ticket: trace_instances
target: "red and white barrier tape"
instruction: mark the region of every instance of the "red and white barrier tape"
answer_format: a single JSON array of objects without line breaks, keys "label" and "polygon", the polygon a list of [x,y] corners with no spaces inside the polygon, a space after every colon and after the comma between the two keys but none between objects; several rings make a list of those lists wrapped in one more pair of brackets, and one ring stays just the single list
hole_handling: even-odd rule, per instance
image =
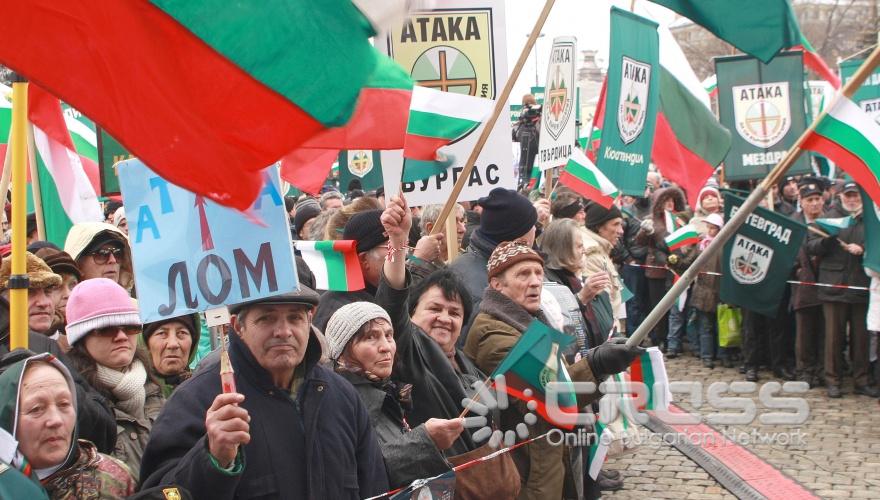
[{"label": "red and white barrier tape", "polygon": [[[836,284],[831,284],[810,282],[791,280],[785,281],[790,284],[831,288],[855,290],[860,291],[869,291],[869,287],[864,287]],[[633,267],[656,269],[662,269],[671,272],[667,267],[641,264],[626,263],[625,265]],[[716,276],[722,276],[722,273],[705,271],[700,271],[701,274]]]}]

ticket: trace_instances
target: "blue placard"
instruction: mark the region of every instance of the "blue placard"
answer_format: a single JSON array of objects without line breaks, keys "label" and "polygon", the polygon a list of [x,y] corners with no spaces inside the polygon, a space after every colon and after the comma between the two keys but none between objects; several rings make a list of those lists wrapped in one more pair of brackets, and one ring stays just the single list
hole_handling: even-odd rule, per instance
[{"label": "blue placard", "polygon": [[280,190],[278,167],[267,168],[263,173],[266,182],[258,198],[247,213],[224,207],[166,181],[138,159],[120,162],[118,172],[129,228],[129,237],[132,250],[138,302],[142,321],[148,322],[293,291],[299,287],[287,216]]}]

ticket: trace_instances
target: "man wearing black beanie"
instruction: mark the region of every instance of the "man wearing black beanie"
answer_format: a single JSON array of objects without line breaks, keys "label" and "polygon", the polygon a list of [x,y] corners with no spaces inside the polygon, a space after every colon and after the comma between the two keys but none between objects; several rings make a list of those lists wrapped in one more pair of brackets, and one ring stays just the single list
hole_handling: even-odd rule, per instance
[{"label": "man wearing black beanie", "polygon": [[345,224],[341,240],[356,240],[356,250],[366,286],[363,290],[346,292],[332,291],[324,293],[321,297],[313,319],[313,325],[323,331],[332,314],[341,307],[349,303],[360,301],[375,302],[375,296],[379,282],[380,271],[386,258],[388,238],[380,220],[383,210],[375,209],[357,213]]},{"label": "man wearing black beanie", "polygon": [[[498,244],[508,241],[521,241],[531,247],[535,239],[535,225],[537,221],[537,211],[529,200],[515,191],[502,188],[494,188],[487,197],[480,200],[482,210],[480,225],[471,235],[467,250],[450,264],[449,268],[462,279],[474,304],[472,316],[479,312],[479,307],[484,291],[488,285],[488,276],[487,265],[490,256]],[[466,339],[466,329],[463,329],[458,345],[463,345]]]}]

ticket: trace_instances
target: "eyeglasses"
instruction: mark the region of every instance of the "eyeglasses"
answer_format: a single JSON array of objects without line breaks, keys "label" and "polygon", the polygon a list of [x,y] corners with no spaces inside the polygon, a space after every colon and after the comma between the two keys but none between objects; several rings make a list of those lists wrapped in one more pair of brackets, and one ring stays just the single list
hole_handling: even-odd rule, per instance
[{"label": "eyeglasses", "polygon": [[91,253],[94,259],[95,263],[100,265],[105,264],[109,261],[109,257],[112,255],[116,261],[121,260],[123,253],[123,249],[114,247],[109,248],[102,248]]},{"label": "eyeglasses", "polygon": [[118,325],[116,326],[109,326],[95,329],[92,333],[101,337],[115,337],[119,331],[123,331],[127,336],[140,334],[142,329],[141,325]]}]

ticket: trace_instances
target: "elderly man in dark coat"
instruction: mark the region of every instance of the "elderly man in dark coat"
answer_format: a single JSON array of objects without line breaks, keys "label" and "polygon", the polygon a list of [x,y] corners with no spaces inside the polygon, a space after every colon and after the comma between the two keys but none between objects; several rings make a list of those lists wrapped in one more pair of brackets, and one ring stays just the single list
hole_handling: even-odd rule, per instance
[{"label": "elderly man in dark coat", "polygon": [[[465,353],[474,360],[478,368],[487,373],[492,373],[507,355],[534,319],[550,324],[541,310],[541,297],[544,275],[544,261],[535,251],[522,243],[506,242],[497,246],[489,259],[488,268],[489,284],[465,345]],[[583,472],[568,466],[566,456],[572,452],[565,446],[557,446],[547,440],[538,440],[512,452],[524,484],[519,499],[552,500],[577,496]],[[606,377],[626,369],[644,350],[638,347],[629,347],[624,344],[606,342],[588,351],[585,357],[566,367],[572,381],[600,383]],[[528,411],[526,403],[518,402],[501,412],[499,424],[502,430],[511,429],[520,422]],[[553,429],[552,424],[542,418],[529,428],[530,435],[540,435]],[[601,394],[578,394],[578,406],[582,407],[599,398]]]},{"label": "elderly man in dark coat", "polygon": [[238,392],[221,393],[221,360],[213,360],[177,389],[156,421],[143,458],[141,472],[144,487],[173,483],[189,489],[195,498],[225,499],[263,496],[271,498],[298,499],[314,498],[359,499],[384,493],[388,488],[383,460],[364,405],[351,385],[327,368],[320,366],[321,346],[311,326],[312,308],[318,303],[318,295],[301,284],[299,291],[233,306],[229,354]]}]

